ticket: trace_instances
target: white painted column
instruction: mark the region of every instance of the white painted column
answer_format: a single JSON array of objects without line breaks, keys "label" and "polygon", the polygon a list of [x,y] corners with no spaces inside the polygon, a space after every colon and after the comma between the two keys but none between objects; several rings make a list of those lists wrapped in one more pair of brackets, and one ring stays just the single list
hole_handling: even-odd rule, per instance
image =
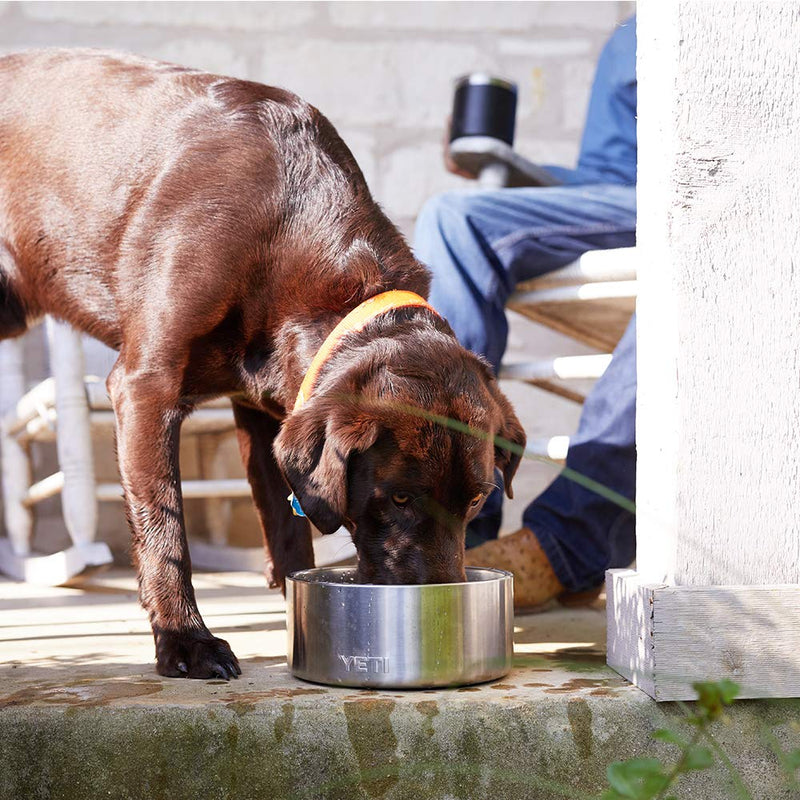
[{"label": "white painted column", "polygon": [[609,662],[661,700],[692,696],[690,680],[731,677],[743,684],[745,696],[800,696],[800,358],[800,16],[797,3],[642,0],[638,12],[639,152],[637,247],[639,251],[637,549],[637,573],[618,572],[609,576]]}]

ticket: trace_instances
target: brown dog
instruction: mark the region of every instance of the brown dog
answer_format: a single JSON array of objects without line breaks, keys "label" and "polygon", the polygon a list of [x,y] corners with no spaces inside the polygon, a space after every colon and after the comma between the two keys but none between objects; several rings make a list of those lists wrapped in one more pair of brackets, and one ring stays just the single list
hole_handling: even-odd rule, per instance
[{"label": "brown dog", "polygon": [[[235,677],[241,670],[227,643],[208,632],[195,603],[183,518],[177,446],[181,422],[201,398],[231,396],[241,450],[266,539],[271,585],[281,586],[288,572],[314,566],[308,520],[294,516],[286,499],[290,486],[311,521],[325,534],[345,524],[357,545],[361,580],[379,582],[446,582],[462,580],[464,529],[492,487],[495,465],[503,470],[507,492],[520,457],[493,445],[494,435],[524,445],[524,433],[486,364],[459,346],[447,324],[424,305],[386,311],[343,339],[324,363],[307,404],[290,414],[307,367],[327,335],[352,308],[391,288],[426,295],[430,277],[371,197],[356,162],[325,116],[287,91],[156,62],[103,52],[51,50],[0,57],[0,338],[22,334],[30,320],[48,312],[120,351],[107,385],[116,413],[118,455],[143,603],[155,636],[158,673],[169,676]],[[475,437],[431,417],[450,418],[484,433]]]}]

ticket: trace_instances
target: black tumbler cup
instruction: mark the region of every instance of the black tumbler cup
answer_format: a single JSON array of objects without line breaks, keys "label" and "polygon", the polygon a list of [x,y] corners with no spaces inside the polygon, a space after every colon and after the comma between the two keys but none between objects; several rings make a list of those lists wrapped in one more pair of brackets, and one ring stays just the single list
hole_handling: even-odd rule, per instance
[{"label": "black tumbler cup", "polygon": [[483,136],[496,138],[513,147],[517,97],[517,86],[512,82],[480,73],[474,73],[457,79],[455,91],[450,133],[450,142],[465,136]]}]

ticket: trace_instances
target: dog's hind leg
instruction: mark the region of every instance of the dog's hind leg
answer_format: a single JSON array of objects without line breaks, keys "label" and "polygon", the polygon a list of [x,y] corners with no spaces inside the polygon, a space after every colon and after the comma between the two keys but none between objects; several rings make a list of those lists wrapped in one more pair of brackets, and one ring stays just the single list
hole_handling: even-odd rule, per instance
[{"label": "dog's hind leg", "polygon": [[[149,615],[155,640],[158,673],[165,676],[202,678],[219,677],[227,679],[241,673],[238,662],[227,642],[212,635],[204,624],[197,606],[191,580],[191,567],[186,538],[178,458],[180,425],[188,410],[180,401],[181,375],[176,371],[174,353],[164,354],[158,361],[146,357],[140,348],[132,357],[123,350],[109,377],[107,384],[116,415],[118,457],[129,523],[132,530],[133,554],[138,570],[141,603]],[[128,356],[136,366],[128,367]]]},{"label": "dog's hind leg", "polygon": [[280,429],[280,423],[268,414],[234,402],[233,407],[240,450],[261,523],[267,552],[267,578],[270,586],[284,588],[285,577],[293,571],[314,567],[314,559],[309,522],[305,518],[294,515],[287,498],[291,490],[280,471],[273,454],[272,444]]}]

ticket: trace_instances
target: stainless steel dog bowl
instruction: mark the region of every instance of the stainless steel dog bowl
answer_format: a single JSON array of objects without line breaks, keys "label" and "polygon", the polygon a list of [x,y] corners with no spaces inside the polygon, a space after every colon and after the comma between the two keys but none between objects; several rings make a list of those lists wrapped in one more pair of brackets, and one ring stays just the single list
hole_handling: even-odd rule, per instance
[{"label": "stainless steel dog bowl", "polygon": [[288,663],[294,675],[305,680],[332,685],[359,687],[415,688],[463,685],[496,679],[510,672],[512,661],[513,604],[512,574],[489,568],[467,568],[467,583],[408,585],[356,584],[354,568],[317,568],[296,572],[287,578]]}]

